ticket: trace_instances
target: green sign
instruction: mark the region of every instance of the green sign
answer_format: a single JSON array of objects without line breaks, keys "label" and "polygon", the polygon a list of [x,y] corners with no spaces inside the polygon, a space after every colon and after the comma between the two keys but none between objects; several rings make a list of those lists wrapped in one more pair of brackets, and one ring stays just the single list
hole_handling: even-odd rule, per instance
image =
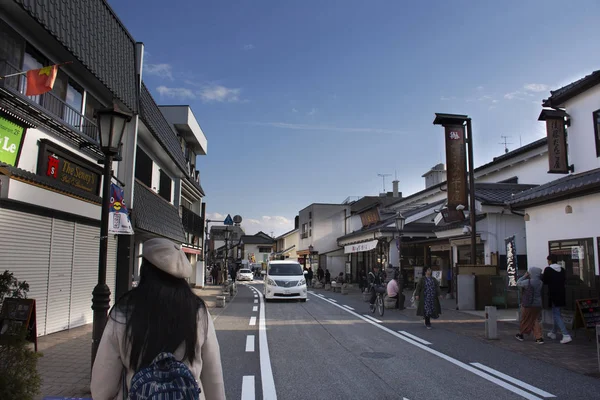
[{"label": "green sign", "polygon": [[12,166],[16,166],[25,128],[1,116],[0,117],[0,162],[3,162]]}]

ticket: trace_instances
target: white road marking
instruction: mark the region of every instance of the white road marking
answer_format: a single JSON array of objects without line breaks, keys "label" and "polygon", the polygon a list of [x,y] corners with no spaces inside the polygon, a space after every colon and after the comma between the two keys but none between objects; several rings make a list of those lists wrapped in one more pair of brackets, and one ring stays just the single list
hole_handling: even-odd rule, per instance
[{"label": "white road marking", "polygon": [[255,336],[253,335],[247,335],[245,352],[254,352],[255,350],[254,342],[255,338]]},{"label": "white road marking", "polygon": [[550,393],[544,391],[522,381],[500,372],[484,365],[479,363],[470,363],[474,366],[489,373],[505,380],[530,391],[539,395],[546,398],[552,398],[557,397]]},{"label": "white road marking", "polygon": [[243,376],[242,391],[241,396],[241,400],[254,400],[255,398],[255,381],[254,376]]},{"label": "white road marking", "polygon": [[383,322],[375,318],[365,314],[363,316],[368,319],[377,323],[381,323]]},{"label": "white road marking", "polygon": [[[263,396],[263,400],[277,400],[276,392],[273,375],[269,352],[266,328],[265,309],[263,302],[263,296],[260,297],[259,326],[259,341],[261,377]],[[258,293],[258,289],[252,288],[254,290]]]},{"label": "white road marking", "polygon": [[412,339],[425,345],[430,345],[433,344],[429,342],[416,336],[409,333],[405,331],[397,331],[400,333]]},{"label": "white road marking", "polygon": [[334,302],[337,303],[337,301],[333,299],[330,298],[326,299]]},{"label": "white road marking", "polygon": [[541,398],[535,396],[525,391],[507,383],[495,377],[477,369],[471,366],[424,345],[403,335],[375,322],[353,311],[347,309],[327,299],[323,299],[331,304],[384,331],[410,344],[445,360],[476,375],[508,390],[528,400],[541,400]]},{"label": "white road marking", "polygon": [[258,311],[258,306],[254,306],[252,310],[254,312]]},{"label": "white road marking", "polygon": [[258,299],[255,299],[254,302],[256,304],[258,304]]},{"label": "white road marking", "polygon": [[250,319],[249,325],[253,326],[256,325],[256,317],[254,316],[253,315]]},{"label": "white road marking", "polygon": [[355,309],[351,307],[346,305],[341,305],[344,307],[350,310],[354,310]]}]

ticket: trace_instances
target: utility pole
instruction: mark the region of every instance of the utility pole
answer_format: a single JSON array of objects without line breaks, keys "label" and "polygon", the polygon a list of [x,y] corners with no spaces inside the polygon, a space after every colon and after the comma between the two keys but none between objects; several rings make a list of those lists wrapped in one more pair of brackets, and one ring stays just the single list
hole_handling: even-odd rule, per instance
[{"label": "utility pole", "polygon": [[507,138],[510,136],[507,136],[501,135],[501,138],[503,138],[503,142],[502,142],[498,144],[503,144],[505,148],[505,153],[508,153],[509,151],[507,145],[510,144],[514,144],[511,142],[507,142]]},{"label": "utility pole", "polygon": [[383,193],[386,193],[385,188],[385,179],[387,176],[391,176],[391,174],[376,174],[383,179]]}]

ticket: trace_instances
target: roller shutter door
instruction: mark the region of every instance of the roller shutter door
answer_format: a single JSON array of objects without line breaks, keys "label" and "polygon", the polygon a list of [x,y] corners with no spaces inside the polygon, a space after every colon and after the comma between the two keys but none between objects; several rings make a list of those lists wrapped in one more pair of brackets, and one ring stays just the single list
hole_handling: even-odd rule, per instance
[{"label": "roller shutter door", "polygon": [[74,244],[75,223],[58,219],[54,219],[52,223],[52,235],[50,259],[48,294],[48,305],[46,321],[46,334],[52,333],[64,330],[69,328],[69,319],[71,298],[72,278],[72,271]]},{"label": "roller shutter door", "polygon": [[92,292],[97,282],[97,278],[99,251],[99,228],[83,224],[77,223],[75,225],[73,260],[72,287],[69,328],[73,328],[79,326],[91,323],[93,314],[91,307],[92,303]]},{"label": "roller shutter door", "polygon": [[46,312],[47,302],[50,246],[52,231],[52,218],[27,213],[19,211],[0,208],[0,236],[2,240],[2,246],[0,246],[0,270],[10,270],[21,281],[26,280],[30,288],[28,298],[36,299],[37,332],[38,336],[46,334]]}]

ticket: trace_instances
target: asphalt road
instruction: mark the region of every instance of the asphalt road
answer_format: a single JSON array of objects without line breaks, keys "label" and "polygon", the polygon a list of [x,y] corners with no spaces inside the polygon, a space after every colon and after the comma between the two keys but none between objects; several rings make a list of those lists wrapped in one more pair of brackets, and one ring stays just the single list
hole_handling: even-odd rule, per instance
[{"label": "asphalt road", "polygon": [[539,399],[548,398],[577,399],[600,399],[600,381],[513,353],[471,338],[440,329],[427,330],[417,317],[400,317],[398,313],[388,312],[381,318],[368,312],[368,305],[357,297],[319,291],[310,294],[307,303],[281,301],[264,304],[261,297],[262,282],[238,286],[238,294],[216,318],[215,323],[221,350],[228,399],[278,399],[282,400],[309,399],[498,399]]}]

